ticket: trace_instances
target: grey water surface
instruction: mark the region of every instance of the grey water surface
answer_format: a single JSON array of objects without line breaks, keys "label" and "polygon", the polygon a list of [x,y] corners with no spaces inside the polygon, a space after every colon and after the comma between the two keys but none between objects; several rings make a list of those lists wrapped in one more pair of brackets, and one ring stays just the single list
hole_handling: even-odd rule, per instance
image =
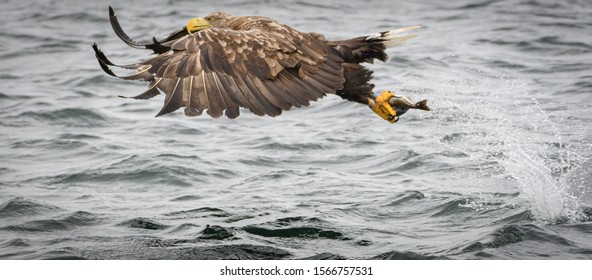
[{"label": "grey water surface", "polygon": [[[592,259],[592,1],[489,1],[485,0],[439,1],[70,1],[1,0],[0,5],[0,259],[415,259]],[[107,6],[113,5],[125,30],[134,38],[145,40],[162,36],[186,24],[189,19],[218,10],[240,15],[270,16],[303,31],[323,33],[328,39],[344,39],[415,24],[426,25],[410,43],[389,50],[390,60],[368,66],[375,71],[376,90],[390,89],[416,100],[428,98],[433,112],[410,111],[395,126],[378,118],[369,108],[330,95],[306,108],[294,109],[275,118],[254,116],[244,109],[238,119],[186,118],[181,111],[154,119],[162,104],[162,95],[148,101],[121,99],[117,95],[134,95],[146,90],[146,83],[119,80],[105,75],[95,60],[91,45],[96,41],[115,63],[132,63],[149,56],[151,52],[128,48],[110,29]]]}]

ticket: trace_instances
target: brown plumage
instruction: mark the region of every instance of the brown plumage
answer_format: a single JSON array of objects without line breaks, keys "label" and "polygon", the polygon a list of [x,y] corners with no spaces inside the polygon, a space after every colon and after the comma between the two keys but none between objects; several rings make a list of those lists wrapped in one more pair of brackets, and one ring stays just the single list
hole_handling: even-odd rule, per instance
[{"label": "brown plumage", "polygon": [[310,102],[329,94],[336,94],[345,99],[367,105],[369,98],[373,100],[372,72],[358,63],[372,62],[376,59],[384,61],[388,58],[384,50],[389,46],[399,44],[414,35],[395,35],[399,32],[418,28],[418,26],[340,41],[329,41],[319,34],[301,32],[272,19],[256,16],[234,16],[219,12],[212,13],[203,18],[210,22],[208,27],[192,34],[184,27],[161,41],[155,39],[150,43],[143,44],[130,39],[123,31],[111,6],[110,18],[114,31],[124,42],[133,47],[153,50],[156,56],[135,64],[125,65],[114,65],[97,46],[93,45],[99,64],[107,74],[116,76],[109,67],[114,66],[136,71],[133,75],[119,78],[134,80],[144,80],[150,82],[148,91],[132,98],[149,99],[164,91],[165,95],[164,106],[156,116],[170,113],[184,106],[186,116],[197,116],[205,112],[215,118],[225,115],[230,118],[239,117],[239,107],[246,108],[258,115],[276,116],[293,107],[308,106]]}]

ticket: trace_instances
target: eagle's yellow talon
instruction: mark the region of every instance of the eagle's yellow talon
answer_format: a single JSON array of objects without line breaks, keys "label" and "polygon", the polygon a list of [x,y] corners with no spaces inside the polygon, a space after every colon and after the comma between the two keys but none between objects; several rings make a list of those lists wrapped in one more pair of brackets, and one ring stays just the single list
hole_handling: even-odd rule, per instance
[{"label": "eagle's yellow talon", "polygon": [[389,90],[384,90],[375,100],[369,99],[368,104],[372,111],[385,120],[389,121],[391,123],[397,122],[399,118],[396,114],[396,112],[389,103],[390,98],[394,96],[393,92],[387,91]]}]

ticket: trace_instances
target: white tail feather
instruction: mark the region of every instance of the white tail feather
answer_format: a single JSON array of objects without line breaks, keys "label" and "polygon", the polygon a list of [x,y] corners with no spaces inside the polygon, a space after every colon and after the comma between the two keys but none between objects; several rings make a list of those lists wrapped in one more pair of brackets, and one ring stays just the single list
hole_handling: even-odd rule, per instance
[{"label": "white tail feather", "polygon": [[422,28],[422,25],[413,25],[415,26],[410,26],[385,32],[381,32],[369,35],[365,40],[378,40],[382,41],[385,47],[389,48],[403,44],[406,41],[417,36],[416,34],[410,34],[398,35],[401,33]]}]

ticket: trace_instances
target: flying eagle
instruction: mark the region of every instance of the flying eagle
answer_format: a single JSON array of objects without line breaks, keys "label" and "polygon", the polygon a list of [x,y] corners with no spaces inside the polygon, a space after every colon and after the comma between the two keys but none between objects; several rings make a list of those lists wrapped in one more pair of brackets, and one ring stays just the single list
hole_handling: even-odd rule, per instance
[{"label": "flying eagle", "polygon": [[[156,55],[138,63],[126,65],[117,65],[111,62],[95,43],[93,47],[100,66],[107,74],[127,80],[144,80],[150,83],[146,91],[131,98],[148,99],[165,92],[164,106],[156,116],[170,113],[182,107],[186,116],[197,116],[205,112],[215,119],[225,114],[230,119],[238,117],[240,106],[258,115],[278,116],[284,110],[304,106],[328,94],[335,94],[344,99],[366,105],[382,118],[394,124],[409,108],[429,110],[425,100],[415,103],[403,96],[397,96],[387,90],[375,95],[373,91],[374,85],[369,82],[373,72],[360,64],[371,63],[375,60],[387,61],[386,49],[398,45],[415,36],[404,32],[420,28],[419,25],[338,41],[327,40],[320,34],[302,32],[269,18],[258,16],[234,16],[221,12],[214,12],[202,18],[191,19],[188,24],[162,40],[153,39],[151,43],[140,43],[131,39],[122,29],[113,9],[109,6],[110,22],[117,36],[131,47],[152,50]],[[131,76],[117,76],[109,67],[117,67],[135,71]]]}]

